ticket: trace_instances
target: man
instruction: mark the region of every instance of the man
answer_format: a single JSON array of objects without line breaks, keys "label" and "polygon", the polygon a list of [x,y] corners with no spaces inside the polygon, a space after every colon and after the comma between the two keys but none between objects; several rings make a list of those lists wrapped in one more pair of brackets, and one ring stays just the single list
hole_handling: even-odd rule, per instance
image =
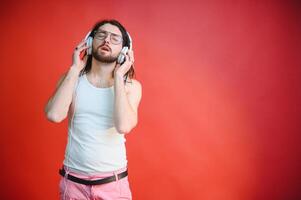
[{"label": "man", "polygon": [[125,142],[125,134],[129,133],[137,124],[138,118],[138,106],[140,102],[142,94],[142,88],[140,82],[134,79],[134,67],[133,69],[134,58],[133,51],[130,49],[125,56],[125,61],[120,64],[116,62],[121,50],[125,46],[130,46],[130,38],[125,29],[117,20],[104,20],[97,23],[92,30],[90,35],[93,39],[92,44],[92,55],[87,55],[87,45],[86,40],[79,43],[75,49],[73,55],[73,62],[70,68],[58,81],[57,88],[54,94],[49,100],[45,108],[47,119],[58,124],[68,116],[68,143],[66,148],[63,166],[60,170],[62,177],[60,181],[60,199],[132,199],[131,191],[129,185],[127,175],[127,164]]}]

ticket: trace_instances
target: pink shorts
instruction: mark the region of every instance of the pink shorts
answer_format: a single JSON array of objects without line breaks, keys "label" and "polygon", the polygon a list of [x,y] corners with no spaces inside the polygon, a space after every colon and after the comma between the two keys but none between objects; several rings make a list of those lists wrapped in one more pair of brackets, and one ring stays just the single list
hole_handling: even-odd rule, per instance
[{"label": "pink shorts", "polygon": [[[131,192],[128,180],[128,176],[116,181],[104,184],[98,185],[91,185],[93,186],[88,185],[80,184],[67,179],[66,177],[61,177],[59,184],[59,191],[61,200],[115,200],[124,199],[131,200],[132,198]],[[124,168],[113,172],[105,173],[101,173],[94,175],[89,175],[89,176],[77,173],[69,170],[69,174],[83,179],[92,180],[101,179],[113,175],[117,176],[117,174],[123,172],[128,168]],[[67,171],[66,167],[63,168]]]}]

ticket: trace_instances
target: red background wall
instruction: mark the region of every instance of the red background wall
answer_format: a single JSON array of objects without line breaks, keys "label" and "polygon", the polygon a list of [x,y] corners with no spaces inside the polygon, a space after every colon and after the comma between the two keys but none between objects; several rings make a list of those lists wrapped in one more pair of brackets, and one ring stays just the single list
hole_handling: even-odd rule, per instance
[{"label": "red background wall", "polygon": [[66,142],[67,120],[60,124],[55,124],[46,120],[43,109],[48,99],[53,92],[59,76],[69,68],[73,49],[98,19],[115,18],[124,24],[133,37],[137,77],[143,85],[143,95],[139,113],[139,125],[127,136],[127,140],[130,180],[134,199],[153,200],[169,199],[212,200],[292,200],[301,199],[300,118],[300,102],[301,98],[300,79],[300,10],[301,4],[294,1],[155,1],[31,1],[1,1],[1,77],[0,81],[1,131],[0,149],[1,161],[1,199],[58,199],[58,169],[62,163]]}]

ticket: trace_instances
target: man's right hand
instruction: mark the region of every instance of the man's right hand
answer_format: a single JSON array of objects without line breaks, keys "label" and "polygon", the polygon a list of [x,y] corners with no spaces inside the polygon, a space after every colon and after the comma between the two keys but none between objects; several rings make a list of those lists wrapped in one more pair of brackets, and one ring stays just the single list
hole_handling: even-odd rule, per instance
[{"label": "man's right hand", "polygon": [[[86,65],[88,56],[87,57],[86,49],[89,47],[86,44],[86,40],[83,40],[77,45],[73,53],[72,60],[72,67],[78,70],[79,71],[81,71],[85,66]],[[82,55],[83,51],[85,51],[84,54],[83,58],[81,58],[81,53]]]}]

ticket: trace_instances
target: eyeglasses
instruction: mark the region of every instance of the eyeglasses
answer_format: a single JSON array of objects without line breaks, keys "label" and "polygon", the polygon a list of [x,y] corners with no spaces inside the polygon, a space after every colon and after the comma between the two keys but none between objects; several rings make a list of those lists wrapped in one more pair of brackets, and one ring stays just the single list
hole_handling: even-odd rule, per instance
[{"label": "eyeglasses", "polygon": [[118,35],[117,34],[106,31],[100,30],[102,31],[95,31],[94,39],[101,40],[99,41],[104,40],[107,38],[108,34],[110,34],[110,39],[111,43],[117,45],[121,43],[123,41],[122,36]]}]

